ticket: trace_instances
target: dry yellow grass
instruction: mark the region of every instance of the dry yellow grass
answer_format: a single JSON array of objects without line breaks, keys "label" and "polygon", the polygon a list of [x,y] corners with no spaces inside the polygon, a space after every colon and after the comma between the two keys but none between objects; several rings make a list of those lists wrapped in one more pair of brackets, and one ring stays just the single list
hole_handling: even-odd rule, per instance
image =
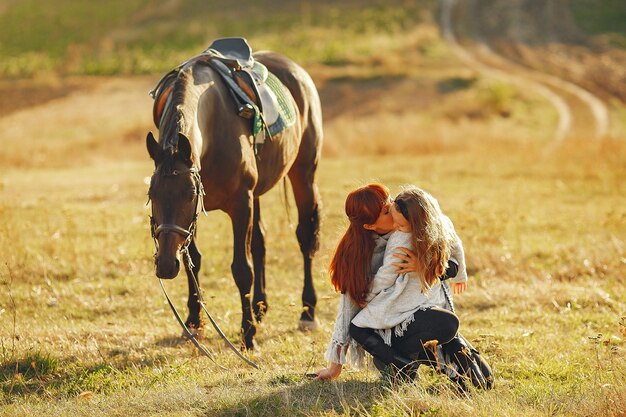
[{"label": "dry yellow grass", "polygon": [[[455,59],[441,39],[433,17],[438,2],[367,1],[278,2],[280,15],[260,15],[261,4],[250,8],[224,2],[219,10],[204,2],[134,0],[94,5],[88,2],[4,2],[0,9],[10,46],[21,54],[3,52],[2,71],[6,74],[34,74],[36,80],[0,81],[0,415],[5,416],[314,416],[624,416],[626,412],[626,245],[626,110],[622,103],[611,104],[610,137],[600,141],[584,137],[561,142],[551,141],[557,112],[533,93],[484,78]],[[317,82],[323,101],[326,141],[318,178],[324,203],[321,249],[314,263],[314,279],[318,290],[320,331],[308,335],[295,330],[300,311],[301,263],[293,224],[289,224],[278,188],[263,198],[263,216],[268,229],[267,274],[270,311],[258,334],[259,351],[250,355],[264,369],[255,372],[241,363],[209,329],[206,343],[229,370],[223,372],[177,336],[181,333],[159,290],[153,271],[145,179],[153,170],[144,148],[145,134],[151,127],[148,91],[159,76],[116,78],[55,78],[54,74],[143,73],[168,68],[204,47],[206,40],[234,30],[245,32],[255,48],[276,48],[305,63]],[[342,208],[348,190],[369,181],[382,181],[395,192],[409,182],[431,191],[455,224],[465,244],[471,285],[456,301],[463,331],[495,368],[496,389],[459,396],[445,380],[424,370],[416,383],[390,387],[380,381],[374,369],[347,370],[338,381],[321,384],[302,375],[325,365],[322,357],[333,326],[338,298],[325,271],[333,248],[346,225]],[[199,245],[204,254],[201,281],[209,307],[232,341],[237,339],[241,309],[230,272],[231,232],[227,217],[218,212],[200,220]],[[180,277],[167,285],[181,309],[186,302],[186,283]],[[50,16],[64,16],[72,29],[65,34]]]},{"label": "dry yellow grass", "polygon": [[[230,371],[222,372],[177,337],[180,332],[159,291],[152,265],[144,179],[153,170],[142,146],[150,115],[147,92],[152,78],[106,79],[71,95],[0,118],[3,169],[0,175],[0,408],[2,415],[117,415],[132,416],[155,415],[429,415],[452,416],[622,415],[626,410],[626,367],[624,363],[626,235],[626,143],[623,138],[599,141],[581,139],[552,144],[546,131],[553,119],[543,103],[518,91],[513,117],[470,117],[476,108],[475,89],[447,94],[437,92],[437,82],[449,76],[472,77],[460,69],[441,76],[357,81],[330,79],[319,83],[327,113],[325,155],[318,173],[324,208],[321,250],[314,264],[321,328],[316,334],[302,334],[295,329],[300,307],[301,269],[294,226],[289,224],[278,188],[263,199],[264,218],[268,228],[268,289],[270,312],[257,337],[261,351],[251,355],[264,369],[254,372],[238,361],[209,330],[207,343]],[[374,370],[346,371],[336,383],[307,381],[302,374],[325,365],[322,356],[332,329],[337,301],[325,271],[332,250],[345,224],[342,204],[349,189],[368,181],[382,181],[396,193],[402,184],[414,183],[434,193],[464,239],[470,276],[470,289],[456,301],[464,332],[480,348],[496,371],[496,390],[470,393],[467,398],[458,396],[443,380],[425,372],[418,383],[390,388],[380,383]],[[236,287],[230,275],[230,227],[224,214],[212,213],[200,222],[199,243],[205,255],[201,280],[211,310],[232,340],[237,336],[240,313]],[[186,289],[181,278],[168,284],[180,306],[184,306]],[[417,97],[423,100],[418,107],[406,107]]]}]

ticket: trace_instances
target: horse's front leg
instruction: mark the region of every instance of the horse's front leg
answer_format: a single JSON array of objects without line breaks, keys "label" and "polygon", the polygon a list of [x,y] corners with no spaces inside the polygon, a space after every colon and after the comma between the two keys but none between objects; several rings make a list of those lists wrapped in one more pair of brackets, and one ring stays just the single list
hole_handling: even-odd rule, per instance
[{"label": "horse's front leg", "polygon": [[242,309],[242,323],[241,325],[243,342],[246,349],[254,349],[254,338],[256,331],[255,321],[252,315],[251,291],[254,277],[251,250],[252,224],[252,213],[253,199],[251,191],[247,191],[233,206],[228,212],[231,218],[233,230],[234,243],[233,250],[234,250],[231,268],[232,273],[240,294]]},{"label": "horse's front leg", "polygon": [[187,259],[183,259],[188,280],[188,291],[189,289],[188,304],[189,314],[185,322],[188,328],[199,330],[202,325],[200,317],[200,303],[198,293],[196,289],[196,284],[199,290],[199,273],[201,265],[201,254],[196,245],[194,237],[191,242],[188,248],[188,252],[193,265],[193,269],[189,269],[189,264]]}]

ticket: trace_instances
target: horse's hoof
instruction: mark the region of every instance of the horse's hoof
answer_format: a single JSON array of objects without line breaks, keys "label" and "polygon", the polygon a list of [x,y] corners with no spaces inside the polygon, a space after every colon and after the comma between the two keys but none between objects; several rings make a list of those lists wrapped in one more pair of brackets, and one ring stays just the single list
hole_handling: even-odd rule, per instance
[{"label": "horse's hoof", "polygon": [[258,345],[255,340],[250,341],[252,342],[247,343],[244,341],[241,342],[240,347],[240,351],[244,353],[247,352],[252,352],[259,353],[260,349]]},{"label": "horse's hoof", "polygon": [[306,332],[310,332],[315,331],[319,328],[319,323],[315,320],[300,320],[299,322],[298,329],[301,331]]}]

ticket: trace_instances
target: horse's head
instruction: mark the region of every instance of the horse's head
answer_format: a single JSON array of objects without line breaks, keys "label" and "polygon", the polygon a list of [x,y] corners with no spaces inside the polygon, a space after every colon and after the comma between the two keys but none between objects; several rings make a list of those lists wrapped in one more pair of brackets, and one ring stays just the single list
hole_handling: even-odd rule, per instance
[{"label": "horse's head", "polygon": [[180,267],[181,252],[185,252],[194,235],[198,211],[202,206],[203,190],[200,176],[198,170],[193,166],[190,140],[185,135],[179,134],[177,146],[165,149],[158,144],[151,132],[147,136],[147,146],[148,152],[155,163],[155,169],[151,179],[148,195],[152,204],[151,229],[156,248],[155,258],[156,274],[159,278],[171,279],[177,277]]}]

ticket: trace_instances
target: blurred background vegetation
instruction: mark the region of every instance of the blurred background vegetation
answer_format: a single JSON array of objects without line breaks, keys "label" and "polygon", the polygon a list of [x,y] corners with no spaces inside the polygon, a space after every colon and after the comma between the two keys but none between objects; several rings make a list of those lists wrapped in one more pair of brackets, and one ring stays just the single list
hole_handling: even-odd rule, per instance
[{"label": "blurred background vegetation", "polygon": [[589,33],[595,35],[604,35],[610,38],[614,45],[626,48],[626,2],[622,0],[572,0],[572,7],[578,25]]},{"label": "blurred background vegetation", "polygon": [[[397,51],[408,46],[400,35],[412,32],[423,19],[432,19],[438,4],[433,0],[410,1],[406,0],[347,0],[340,3],[328,0],[272,1],[261,2],[250,0],[232,1],[176,0],[110,0],[106,2],[95,2],[88,0],[58,0],[51,2],[36,0],[4,0],[0,5],[0,72],[3,77],[23,78],[45,73],[77,75],[145,74],[162,72],[202,50],[215,38],[242,35],[248,38],[255,50],[270,49],[279,50],[304,64],[316,63],[339,65],[378,55],[386,50]],[[612,44],[626,47],[626,2],[619,0],[571,0],[578,25],[589,33],[610,38]],[[423,54],[437,54],[437,46],[425,45],[420,48]]]},{"label": "blurred background vegetation", "polygon": [[340,2],[307,0],[290,2],[260,2],[249,0],[237,1],[113,0],[98,4],[87,0],[61,0],[46,4],[36,0],[22,0],[5,6],[6,10],[0,17],[0,74],[11,77],[27,77],[43,72],[66,74],[138,74],[160,72],[201,51],[215,38],[243,35],[250,40],[255,50],[264,49],[279,50],[303,63],[319,62],[333,65],[355,59],[362,55],[371,55],[382,49],[403,47],[384,40],[386,34],[392,36],[411,30],[418,24],[424,13],[432,11],[435,2],[430,0],[418,2],[400,0],[368,2],[368,7],[355,0]]}]

